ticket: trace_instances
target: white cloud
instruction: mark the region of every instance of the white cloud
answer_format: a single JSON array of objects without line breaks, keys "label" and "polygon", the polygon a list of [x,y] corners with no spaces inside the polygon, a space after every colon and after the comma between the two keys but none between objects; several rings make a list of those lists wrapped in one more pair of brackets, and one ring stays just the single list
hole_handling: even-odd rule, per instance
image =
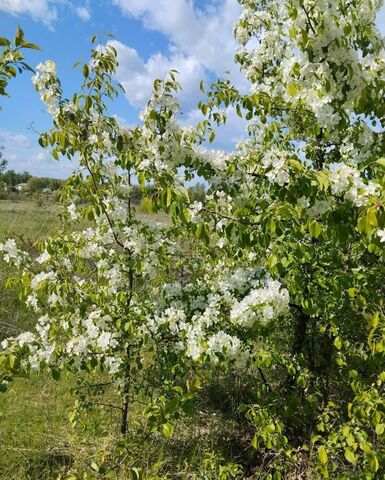
[{"label": "white cloud", "polygon": [[198,60],[179,51],[173,52],[170,57],[166,57],[160,53],[153,54],[146,62],[141,58],[136,50],[127,46],[115,40],[109,43],[117,50],[118,54],[119,66],[117,72],[117,79],[122,84],[126,91],[126,97],[133,106],[142,108],[150,97],[153,87],[153,83],[156,78],[164,78],[169,70],[174,69],[179,70],[178,80],[182,85],[183,89],[178,96],[184,108],[189,110],[195,106],[199,97],[199,84],[201,79],[205,78],[205,68]]},{"label": "white cloud", "polygon": [[79,6],[75,8],[75,12],[78,16],[80,18],[84,21],[89,21],[91,18],[91,12],[88,6]]},{"label": "white cloud", "polygon": [[77,1],[72,2],[69,0],[0,0],[0,10],[14,16],[28,15],[37,21],[40,21],[49,26],[58,19],[58,12],[57,7],[61,6],[62,8],[66,7],[84,21],[90,20],[91,16],[91,11],[87,0],[84,5],[76,5]]},{"label": "white cloud", "polygon": [[46,24],[52,23],[57,17],[57,12],[54,6],[52,6],[52,3],[47,0],[0,0],[0,10],[15,16],[24,15],[30,15],[33,19],[41,21]]},{"label": "white cloud", "polygon": [[120,7],[124,14],[141,19],[146,27],[162,33],[169,39],[170,45],[187,56],[191,56],[197,61],[201,62],[207,69],[221,76],[227,70],[232,71],[238,76],[238,70],[233,61],[236,45],[232,35],[233,26],[240,13],[240,7],[237,0],[208,1],[204,10],[196,8],[191,0],[159,0],[155,2],[151,0],[112,0],[114,4]]},{"label": "white cloud", "polygon": [[50,155],[49,151],[42,149],[37,145],[37,141],[33,141],[25,135],[17,132],[12,132],[5,130],[0,130],[0,145],[4,147],[3,153],[5,158],[8,162],[7,169],[12,169],[18,172],[23,171],[27,171],[36,176],[47,176],[57,178],[67,178],[72,171],[76,168],[77,164],[64,158],[57,161]]},{"label": "white cloud", "polygon": [[[240,13],[240,7],[237,0],[207,0],[203,9],[198,8],[192,0],[119,0],[112,0],[112,3],[119,7],[124,14],[141,21],[146,28],[157,31],[164,35],[168,41],[168,54],[154,53],[148,60],[143,60],[137,51],[117,41],[112,42],[117,50],[120,64],[117,77],[125,88],[128,101],[136,107],[143,107],[150,95],[155,78],[163,78],[167,71],[174,68],[180,72],[178,80],[182,86],[182,91],[178,96],[185,114],[184,123],[193,122],[198,114],[196,106],[202,95],[198,86],[203,78],[207,84],[213,77],[223,77],[228,70],[230,78],[242,91],[248,87],[234,60],[236,45],[232,34],[233,26]],[[243,124],[237,120],[236,116],[232,116],[226,126],[222,127],[218,136],[218,143],[224,148],[230,149],[234,139],[238,139],[243,131]]]}]

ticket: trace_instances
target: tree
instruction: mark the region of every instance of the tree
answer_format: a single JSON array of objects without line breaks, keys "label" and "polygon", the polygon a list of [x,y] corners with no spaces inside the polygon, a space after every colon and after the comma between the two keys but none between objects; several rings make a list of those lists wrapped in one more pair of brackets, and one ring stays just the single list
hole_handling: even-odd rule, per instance
[{"label": "tree", "polygon": [[[384,189],[384,95],[385,83],[384,41],[374,24],[379,3],[366,0],[345,1],[242,0],[243,12],[234,32],[241,46],[236,58],[251,84],[251,94],[242,94],[228,81],[218,81],[209,88],[207,103],[199,105],[206,118],[193,132],[178,125],[179,106],[174,95],[178,88],[174,71],[163,81],[155,80],[153,96],[142,115],[143,125],[126,131],[105,113],[109,102],[118,92],[113,80],[117,55],[111,45],[92,51],[92,61],[83,66],[84,88],[71,99],[64,99],[53,62],[40,65],[34,83],[53,117],[53,129],[40,137],[41,146],[52,149],[53,157],[78,155],[81,169],[68,180],[63,198],[67,203],[62,229],[49,239],[35,262],[11,240],[1,246],[5,259],[19,266],[28,304],[40,314],[35,333],[26,333],[5,342],[1,360],[4,390],[11,375],[47,368],[57,380],[62,371],[75,373],[81,384],[81,372],[107,371],[121,398],[121,433],[128,432],[127,413],[138,392],[147,393],[148,429],[172,436],[174,421],[193,410],[192,400],[210,373],[233,372],[241,381],[251,376],[260,380],[253,385],[252,398],[240,407],[258,453],[257,478],[297,478],[305,472],[308,478],[379,478],[385,474],[385,401],[383,397],[385,338],[383,268],[385,232]],[[229,104],[249,121],[250,137],[232,154],[202,150],[199,143],[214,138],[216,125],[224,122]],[[137,178],[144,196],[149,196],[154,209],[169,213],[174,223],[156,228],[136,218],[131,196],[132,178]],[[197,173],[209,186],[204,201],[192,201],[179,179],[182,170],[188,179]],[[74,223],[83,219],[93,224],[84,230]]]},{"label": "tree", "polygon": [[3,159],[3,154],[2,147],[0,147],[0,176],[5,169],[7,165],[7,161],[4,157]]},{"label": "tree", "polygon": [[32,176],[27,172],[16,173],[14,170],[8,170],[2,174],[2,179],[7,186],[11,188],[21,183],[27,183],[28,181]]},{"label": "tree", "polygon": [[206,190],[205,186],[201,183],[196,183],[198,184],[189,187],[188,190],[189,197],[191,201],[203,201],[205,200]]},{"label": "tree", "polygon": [[38,177],[33,177],[29,178],[26,184],[25,189],[27,191],[33,192],[37,192],[42,190],[48,186],[48,183],[46,179]]}]

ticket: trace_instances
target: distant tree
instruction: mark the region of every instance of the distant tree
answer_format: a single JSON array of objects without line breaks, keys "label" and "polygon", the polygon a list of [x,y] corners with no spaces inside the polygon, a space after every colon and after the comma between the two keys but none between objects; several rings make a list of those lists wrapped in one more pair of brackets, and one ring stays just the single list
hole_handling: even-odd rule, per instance
[{"label": "distant tree", "polygon": [[133,185],[131,188],[131,198],[134,203],[138,203],[141,201],[142,197],[142,191],[139,185]]},{"label": "distant tree", "polygon": [[3,173],[1,177],[3,182],[9,187],[11,188],[21,183],[27,183],[28,181],[32,176],[30,173],[25,171],[20,173],[16,173],[13,169],[7,171]]},{"label": "distant tree", "polygon": [[64,183],[64,180],[52,178],[45,178],[44,176],[43,180],[46,181],[47,185],[46,189],[47,188],[49,188],[53,191],[55,191],[62,187]]},{"label": "distant tree", "polygon": [[16,175],[17,175],[15,171],[13,170],[7,170],[2,176],[3,181],[9,186],[11,187],[16,185],[17,184]]},{"label": "distant tree", "polygon": [[205,186],[201,183],[197,184],[188,188],[189,197],[192,202],[197,201],[204,201],[206,194],[206,190]]},{"label": "distant tree", "polygon": [[3,150],[2,152],[3,147],[0,147],[0,179],[2,173],[5,169],[7,165],[7,160],[3,158]]},{"label": "distant tree", "polygon": [[43,190],[45,188],[47,188],[48,184],[47,179],[42,178],[38,177],[31,177],[27,182],[25,189],[26,191],[35,192]]}]

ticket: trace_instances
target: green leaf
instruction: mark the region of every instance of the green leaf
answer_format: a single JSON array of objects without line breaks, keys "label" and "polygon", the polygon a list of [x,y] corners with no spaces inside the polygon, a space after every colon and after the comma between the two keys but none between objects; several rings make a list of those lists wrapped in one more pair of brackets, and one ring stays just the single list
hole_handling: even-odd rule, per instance
[{"label": "green leaf", "polygon": [[289,159],[288,162],[289,165],[297,171],[299,172],[303,172],[304,168],[301,162],[295,159]]},{"label": "green leaf", "polygon": [[374,163],[376,163],[384,167],[385,167],[385,158],[381,158],[379,159]]},{"label": "green leaf", "polygon": [[82,73],[83,71],[83,76],[86,78],[88,78],[89,74],[89,68],[88,64],[84,64],[83,66]]},{"label": "green leaf", "polygon": [[310,222],[309,227],[309,233],[313,239],[314,238],[317,239],[320,235],[322,231],[322,225],[318,222],[314,220],[315,221]]},{"label": "green leaf", "polygon": [[354,453],[350,448],[346,448],[344,454],[345,457],[347,461],[351,463],[355,463],[356,461],[356,457]]},{"label": "green leaf", "polygon": [[290,96],[294,96],[299,90],[297,84],[293,83],[289,83],[287,87],[287,91]]},{"label": "green leaf", "polygon": [[367,458],[368,458],[369,467],[372,472],[377,472],[379,468],[379,461],[377,455],[374,453],[370,453],[372,454],[369,454]]},{"label": "green leaf", "polygon": [[172,199],[172,192],[171,188],[168,187],[166,193],[166,207],[169,207],[171,205]]},{"label": "green leaf", "polygon": [[329,177],[328,173],[324,171],[321,171],[316,173],[316,177],[322,191],[326,191],[328,189],[329,185]]},{"label": "green leaf", "polygon": [[15,365],[16,357],[14,355],[10,355],[9,358],[9,365],[11,369],[13,369]]},{"label": "green leaf", "polygon": [[21,45],[22,45],[23,48],[26,48],[41,51],[41,49],[38,45],[27,42],[22,41]]},{"label": "green leaf", "polygon": [[172,437],[174,428],[172,424],[168,422],[162,425],[162,431],[163,435],[167,438],[171,438]]},{"label": "green leaf", "polygon": [[59,379],[60,381],[60,377],[61,375],[60,370],[56,369],[52,369],[51,373],[54,380],[58,381]]},{"label": "green leaf", "polygon": [[179,399],[177,398],[173,398],[167,402],[165,409],[166,414],[168,415],[172,415],[177,409],[179,405]]},{"label": "green leaf", "polygon": [[356,295],[358,291],[356,288],[349,288],[347,291],[350,298],[354,298]]},{"label": "green leaf", "polygon": [[367,209],[367,222],[372,226],[378,226],[377,215],[376,207],[372,207]]},{"label": "green leaf", "polygon": [[7,38],[3,37],[0,37],[0,46],[8,46],[8,47],[10,46],[10,42]]},{"label": "green leaf", "polygon": [[21,46],[22,43],[24,39],[24,33],[22,29],[18,26],[16,31],[15,44],[17,47]]},{"label": "green leaf", "polygon": [[124,145],[124,140],[122,135],[118,135],[116,145],[118,151],[121,152],[123,151]]},{"label": "green leaf", "polygon": [[95,462],[92,462],[91,465],[91,467],[94,471],[99,472],[100,468]]},{"label": "green leaf", "polygon": [[191,415],[193,411],[193,401],[192,399],[188,399],[182,402],[182,408],[185,414],[187,415]]},{"label": "green leaf", "polygon": [[109,479],[111,478],[116,479],[117,477],[116,472],[115,472],[111,470],[107,472],[104,476],[105,479]]},{"label": "green leaf", "polygon": [[318,450],[318,458],[321,464],[326,464],[328,460],[328,455],[326,450],[324,446],[320,446]]},{"label": "green leaf", "polygon": [[340,338],[338,337],[336,337],[333,343],[336,349],[339,350],[342,348],[342,342]]},{"label": "green leaf", "polygon": [[377,435],[379,435],[379,436],[383,434],[385,430],[385,424],[381,423],[379,423],[378,425],[377,423],[375,430]]},{"label": "green leaf", "polygon": [[136,467],[132,467],[130,470],[130,475],[132,480],[140,480],[141,478],[140,472]]}]

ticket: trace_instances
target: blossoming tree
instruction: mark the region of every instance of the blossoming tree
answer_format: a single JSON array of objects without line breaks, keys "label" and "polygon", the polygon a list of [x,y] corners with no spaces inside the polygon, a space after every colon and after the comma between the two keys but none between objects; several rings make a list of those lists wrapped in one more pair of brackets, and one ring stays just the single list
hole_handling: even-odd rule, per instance
[{"label": "blossoming tree", "polygon": [[[142,125],[126,130],[107,114],[108,104],[120,88],[113,83],[117,54],[111,45],[93,50],[91,62],[83,66],[84,88],[70,99],[64,98],[53,61],[38,65],[34,83],[53,118],[53,129],[40,137],[40,144],[58,156],[77,157],[80,168],[69,178],[62,199],[68,207],[62,214],[62,228],[46,241],[38,258],[29,258],[12,239],[0,246],[6,260],[18,266],[27,303],[38,315],[36,330],[5,341],[0,359],[4,390],[11,375],[49,368],[56,379],[63,372],[107,372],[121,397],[121,432],[126,434],[129,407],[138,392],[150,392],[147,408],[150,427],[172,436],[173,421],[193,408],[191,400],[200,381],[204,382],[209,371],[234,371],[239,377],[256,374],[258,381],[251,402],[240,407],[253,431],[252,445],[257,451],[261,478],[297,478],[305,472],[308,478],[377,478],[384,473],[385,404],[382,393],[384,379],[383,354],[385,347],[383,267],[385,232],[384,193],[385,52],[383,39],[374,24],[380,2],[365,0],[342,1],[316,0],[241,0],[243,12],[233,31],[240,46],[236,58],[250,83],[250,93],[241,93],[228,81],[218,81],[209,89],[207,102],[199,105],[206,119],[194,129],[179,127],[175,72],[154,84],[154,93],[142,115]],[[232,154],[202,149],[206,135],[213,139],[216,125],[225,122],[228,104],[248,120],[249,140],[240,143]],[[139,218],[131,201],[132,185],[136,180],[156,211],[169,212],[171,222],[157,226]],[[183,184],[196,173],[210,185],[204,202],[190,202]]]}]

